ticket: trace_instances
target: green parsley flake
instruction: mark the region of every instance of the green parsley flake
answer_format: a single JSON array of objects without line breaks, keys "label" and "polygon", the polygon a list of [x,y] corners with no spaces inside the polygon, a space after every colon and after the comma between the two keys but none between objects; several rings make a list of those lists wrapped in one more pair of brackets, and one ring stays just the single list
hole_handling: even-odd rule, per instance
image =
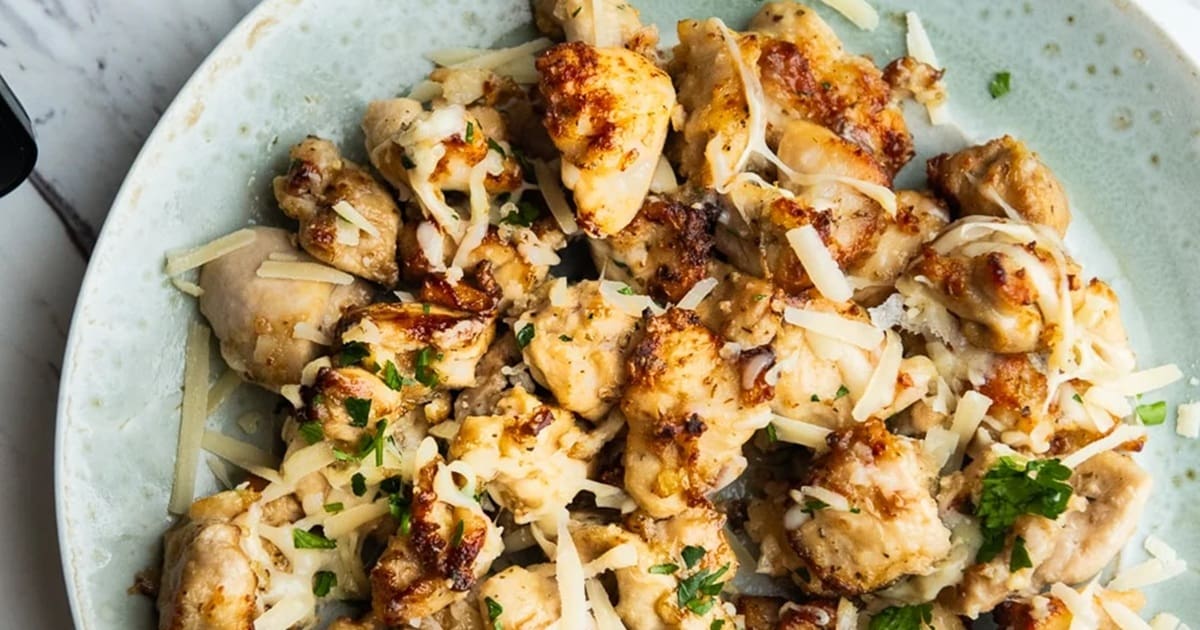
[{"label": "green parsley flake", "polygon": [[680,581],[677,590],[677,602],[680,608],[684,608],[698,615],[705,615],[716,605],[718,596],[726,583],[719,580],[730,569],[727,563],[715,572],[708,569],[704,569]]},{"label": "green parsley flake", "polygon": [[753,296],[753,300],[757,302],[757,301],[761,301],[769,297],[765,294],[756,294]]},{"label": "green parsley flake", "polygon": [[565,342],[571,342],[573,341],[573,337],[564,334],[559,336],[559,340]]},{"label": "green parsley flake", "polygon": [[326,513],[332,514],[336,514],[344,510],[344,504],[341,502],[333,502],[333,503],[324,504],[323,508]]},{"label": "green parsley flake", "polygon": [[687,568],[690,569],[694,568],[698,562],[702,559],[706,552],[705,548],[698,546],[688,545],[683,548],[681,555]]},{"label": "green parsley flake", "polygon": [[362,342],[353,341],[343,345],[340,351],[338,358],[339,366],[344,367],[360,364],[370,353],[369,348]]},{"label": "green parsley flake", "polygon": [[492,624],[493,630],[501,630],[502,626],[499,618],[503,612],[503,606],[493,598],[489,597],[485,597],[485,603],[488,615],[488,621]]},{"label": "green parsley flake", "polygon": [[359,458],[365,457],[369,453],[374,452],[375,458],[375,465],[378,467],[383,465],[384,446],[386,437],[387,419],[379,420],[376,428],[376,432],[372,439],[367,442],[363,447],[360,453]]},{"label": "green parsley flake", "polygon": [[323,534],[296,528],[293,531],[293,545],[295,549],[336,549],[336,541],[328,539]]},{"label": "green parsley flake", "polygon": [[919,630],[925,627],[932,627],[933,616],[931,603],[916,605],[887,607],[870,619],[869,630]]},{"label": "green parsley flake", "polygon": [[726,623],[724,619],[715,619],[710,625],[710,630],[722,630],[722,629]]},{"label": "green parsley flake", "polygon": [[474,125],[473,121],[467,121],[466,129],[464,137],[464,141],[467,143],[471,143],[474,138]]},{"label": "green parsley flake", "polygon": [[401,153],[401,162],[403,167],[407,169],[412,169],[416,167],[415,162],[405,153]]},{"label": "green parsley flake", "polygon": [[1135,409],[1136,414],[1141,421],[1143,425],[1148,426],[1162,425],[1166,420],[1167,410],[1166,403],[1162,400],[1154,403],[1138,405]]},{"label": "green parsley flake", "polygon": [[385,364],[382,375],[385,383],[389,388],[395,391],[401,390],[405,383],[405,379],[400,375],[398,369],[392,361],[388,360]]},{"label": "green parsley flake", "polygon": [[1073,400],[1078,403],[1083,403],[1083,400],[1079,393],[1074,393],[1072,397]]},{"label": "green parsley flake", "polygon": [[634,295],[634,290],[627,285],[626,285],[618,289],[618,293],[622,295]]},{"label": "green parsley flake", "polygon": [[1010,558],[1010,571],[1015,572],[1022,569],[1028,568],[1032,568],[1033,564],[1026,548],[1024,539],[1018,535],[1014,540]]},{"label": "green parsley flake", "polygon": [[581,11],[583,7],[581,6],[579,7],[578,7],[571,13],[571,17],[576,17]]},{"label": "green parsley flake", "polygon": [[817,511],[825,509],[829,507],[829,504],[819,499],[809,497],[805,501],[803,509],[802,507],[802,512],[811,515]]},{"label": "green parsley flake", "polygon": [[533,324],[527,324],[516,333],[516,339],[519,347],[523,348],[529,345],[535,335],[535,329]]},{"label": "green parsley flake", "polygon": [[494,151],[498,153],[503,157],[508,157],[503,147],[497,143],[494,139],[488,137],[487,141],[487,145],[489,149]]},{"label": "green parsley flake", "polygon": [[450,542],[452,548],[456,548],[460,546],[463,540],[465,529],[465,522],[460,519],[457,523]]},{"label": "green parsley flake", "polygon": [[500,223],[525,227],[530,227],[541,216],[542,212],[538,206],[526,201],[521,201],[516,204],[517,209],[501,218]]},{"label": "green parsley flake", "polygon": [[322,425],[318,422],[313,422],[303,422],[298,425],[298,430],[300,434],[310,446],[324,440],[324,434]]},{"label": "green parsley flake", "polygon": [[850,393],[848,389],[843,383],[838,389],[835,394],[835,399],[841,398],[846,396]]},{"label": "green parsley flake", "polygon": [[314,575],[312,593],[318,597],[324,597],[328,595],[333,587],[337,585],[337,577],[335,573],[323,570],[318,572]]},{"label": "green parsley flake", "polygon": [[1001,98],[1011,90],[1010,80],[1011,82],[1011,74],[1007,71],[1002,71],[994,74],[988,87],[988,90],[993,99]]},{"label": "green parsley flake", "polygon": [[811,403],[812,402],[820,402],[820,397],[816,394],[812,394],[810,398]]},{"label": "green parsley flake", "polygon": [[348,397],[343,402],[345,408],[351,419],[350,423],[352,427],[362,428],[367,426],[370,414],[371,404],[372,400],[353,397]]},{"label": "green parsley flake", "polygon": [[344,462],[349,461],[354,461],[360,459],[351,454],[336,448],[333,448],[333,454],[336,461],[340,461]]},{"label": "green parsley flake", "polygon": [[774,424],[771,423],[766,426],[766,432],[767,438],[769,443],[774,443],[778,441],[777,430]]},{"label": "green parsley flake", "polygon": [[975,510],[975,516],[980,517],[983,536],[983,543],[976,557],[976,562],[988,562],[1002,550],[1009,530],[1018,517],[1024,514],[1036,514],[1053,520],[1064,512],[1072,493],[1072,488],[1067,482],[1072,472],[1056,459],[1022,461],[1013,457],[1001,457],[984,476],[980,501]]},{"label": "green parsley flake", "polygon": [[430,388],[434,388],[438,385],[439,379],[437,373],[431,368],[431,363],[436,354],[432,347],[428,346],[418,351],[415,364],[415,377],[417,381]]},{"label": "green parsley flake", "polygon": [[366,484],[364,475],[361,473],[355,473],[351,478],[351,487],[352,491],[355,495],[360,497],[365,495],[366,491]]},{"label": "green parsley flake", "polygon": [[423,314],[430,314],[431,310],[431,305],[428,303],[422,303],[422,310]]},{"label": "green parsley flake", "polygon": [[651,566],[647,571],[652,574],[667,575],[676,573],[679,569],[679,566],[673,563],[664,563]]}]

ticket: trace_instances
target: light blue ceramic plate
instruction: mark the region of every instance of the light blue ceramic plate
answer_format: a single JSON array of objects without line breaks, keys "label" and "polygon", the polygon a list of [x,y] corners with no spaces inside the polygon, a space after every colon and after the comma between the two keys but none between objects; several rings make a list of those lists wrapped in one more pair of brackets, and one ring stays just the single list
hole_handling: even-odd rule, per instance
[{"label": "light blue ceramic plate", "polygon": [[[67,350],[57,425],[57,496],[62,555],[76,623],[80,629],[154,628],[151,603],[126,591],[136,572],[154,563],[164,527],[178,421],[185,323],[198,315],[192,301],[172,288],[161,273],[164,250],[199,243],[249,223],[277,221],[268,182],[285,167],[287,148],[309,132],[332,138],[351,148],[362,146],[358,123],[367,100],[401,93],[430,69],[421,52],[438,48],[503,44],[527,35],[528,9],[524,2],[493,0],[267,0],[233,31],[187,84],[147,142],[114,204],[84,283]],[[1090,271],[1115,284],[1124,299],[1126,320],[1144,366],[1173,360],[1192,376],[1200,351],[1200,79],[1165,36],[1126,0],[1073,0],[975,3],[956,0],[875,0],[885,16],[877,32],[861,32],[838,16],[818,6],[852,49],[872,52],[881,63],[903,53],[903,10],[917,9],[948,72],[953,115],[970,139],[1009,133],[1027,139],[1066,183],[1077,216],[1068,241]],[[1194,470],[1200,467],[1200,443],[1174,438],[1170,424],[1153,430],[1151,444],[1140,460],[1156,473],[1155,498],[1143,522],[1200,566],[1200,490]],[[754,0],[642,1],[638,3],[671,41],[675,19],[717,14],[738,26],[759,6]],[[1169,609],[1195,625],[1200,619],[1200,578],[1195,572],[1152,590],[1148,611]],[[220,413],[228,432],[239,410],[265,401],[245,387]],[[990,77],[997,71],[1011,71],[1013,92],[996,101],[986,91]],[[1200,397],[1200,390],[1180,383],[1166,392],[1171,402]],[[954,138],[919,142],[923,157]]]}]

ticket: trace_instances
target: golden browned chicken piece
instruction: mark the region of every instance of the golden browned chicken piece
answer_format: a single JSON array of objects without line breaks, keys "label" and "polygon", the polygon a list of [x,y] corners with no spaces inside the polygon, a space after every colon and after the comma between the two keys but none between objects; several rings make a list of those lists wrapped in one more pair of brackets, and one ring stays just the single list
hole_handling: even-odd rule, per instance
[{"label": "golden browned chicken piece", "polygon": [[716,208],[709,205],[692,206],[681,201],[653,196],[648,197],[633,221],[623,229],[605,239],[592,239],[590,243],[593,258],[597,268],[606,270],[605,277],[627,283],[636,290],[664,303],[678,302],[695,283],[707,277],[713,244],[712,232],[716,219]]},{"label": "golden browned chicken piece", "polygon": [[719,281],[710,296],[697,307],[696,311],[705,325],[729,342],[735,343],[745,348],[753,348],[769,344],[778,332],[783,316],[773,306],[777,291],[775,285],[769,281],[738,271],[732,266],[714,262],[711,267],[711,275]]},{"label": "golden browned chicken piece", "polygon": [[418,101],[400,98],[369,103],[362,125],[370,161],[392,185],[415,198],[425,215],[435,221],[442,231],[458,242],[466,237],[471,222],[445,200],[445,193],[450,191],[470,193],[474,181],[480,191],[492,194],[514,191],[522,185],[521,166],[504,138],[494,138],[487,135],[480,120],[463,106],[450,104],[426,112]]},{"label": "golden browned chicken piece", "polygon": [[323,282],[258,277],[256,271],[272,255],[293,258],[297,261],[315,263],[313,259],[292,244],[291,236],[286,230],[254,226],[255,239],[252,243],[206,264],[200,272],[199,285],[204,291],[199,300],[199,307],[219,340],[221,353],[227,364],[247,380],[275,392],[286,384],[300,384],[302,367],[325,352],[322,344],[312,341],[313,335],[303,332],[306,325],[323,337],[334,337],[339,319],[350,309],[367,303],[371,295],[370,285],[358,279],[345,286]]},{"label": "golden browned chicken piece", "polygon": [[562,154],[562,181],[573,192],[579,224],[590,236],[601,237],[613,234],[624,228],[636,215],[648,190],[661,154],[675,97],[670,77],[643,56],[621,48],[596,48],[580,42],[556,45],[538,58],[539,88],[546,102],[545,128]]},{"label": "golden browned chicken piece", "polygon": [[534,15],[537,28],[542,32],[552,37],[561,37],[570,42],[580,42],[599,47],[624,47],[657,62],[659,54],[656,48],[659,37],[656,25],[642,25],[639,11],[632,5],[624,0],[534,0]]},{"label": "golden browned chicken piece", "polygon": [[[680,44],[676,46],[670,70],[678,83],[679,99],[687,115],[679,144],[675,148],[682,173],[694,183],[706,186],[725,186],[750,140],[747,92],[762,92],[761,116],[765,117],[767,147],[774,148],[786,123],[803,119],[829,129],[858,146],[881,168],[886,182],[913,156],[912,142],[899,108],[893,101],[891,90],[869,58],[847,53],[832,30],[809,8],[790,2],[766,4],[753,19],[746,33],[733,32],[717,20],[682,20],[678,27]],[[753,169],[765,166],[760,156],[749,164]],[[756,86],[744,84],[742,73]]]},{"label": "golden browned chicken piece", "polygon": [[932,123],[936,125],[941,122],[937,117],[937,109],[945,103],[947,97],[945,86],[942,80],[945,70],[936,68],[928,64],[921,62],[910,56],[905,56],[895,59],[884,68],[883,78],[892,87],[894,99],[911,98],[929,110]]},{"label": "golden browned chicken piece", "polygon": [[594,422],[604,418],[619,398],[627,377],[626,359],[639,328],[639,318],[612,304],[602,293],[600,281],[584,281],[566,288],[564,280],[560,280],[562,287],[551,286],[548,297],[523,314],[513,326],[518,332],[531,326],[532,336],[523,349],[524,358],[534,379],[552,392],[559,406]]},{"label": "golden browned chicken piece", "polygon": [[[813,579],[806,588],[818,593],[852,596],[879,589],[906,575],[922,575],[931,572],[935,563],[950,551],[950,530],[939,520],[938,507],[930,491],[937,475],[926,459],[919,441],[889,433],[881,420],[870,420],[830,436],[830,451],[813,462],[794,498],[799,500],[785,517],[791,545],[807,565]],[[826,491],[840,498],[833,502]]]},{"label": "golden browned chicken piece", "polygon": [[[1055,520],[1032,514],[1018,517],[1004,548],[989,562],[970,566],[959,584],[943,593],[940,601],[959,614],[974,618],[1012,596],[1027,597],[1037,594],[1046,586],[1054,583],[1079,584],[1091,579],[1113,560],[1136,530],[1138,519],[1149,497],[1151,486],[1151,477],[1128,456],[1105,450],[1077,466],[1070,479],[1073,495],[1066,511]],[[982,477],[995,463],[998,456],[988,453],[971,463],[964,473],[973,502],[978,503]],[[1011,540],[1020,535],[1033,567],[1015,572],[1010,571]]]},{"label": "golden browned chicken piece", "polygon": [[[457,487],[458,482],[437,453],[430,437],[418,452],[411,508],[411,529],[409,533],[397,532],[370,573],[373,612],[387,627],[406,626],[421,618],[428,617],[469,596],[469,592],[486,573],[503,548],[499,531],[472,496],[468,496]],[[442,490],[455,496],[441,496]]]},{"label": "golden browned chicken piece", "polygon": [[[994,611],[994,618],[999,630],[1071,630],[1074,617],[1070,610],[1062,600],[1049,594],[1032,597],[1027,600],[1008,600],[1000,604]],[[1122,630],[1121,626],[1103,611],[1101,601],[1116,602],[1135,612],[1140,610],[1145,604],[1145,597],[1139,591],[1112,591],[1098,587],[1092,597],[1096,619],[1095,630]]]},{"label": "golden browned chicken piece", "polygon": [[396,243],[401,221],[399,211],[391,196],[368,171],[341,156],[336,146],[327,140],[310,136],[290,150],[292,163],[287,173],[275,178],[273,185],[276,199],[285,214],[299,221],[299,244],[312,256],[336,268],[389,287],[394,286],[399,276],[396,258]]},{"label": "golden browned chicken piece", "polygon": [[465,418],[450,446],[450,459],[466,461],[487,486],[487,491],[497,503],[511,512],[516,523],[523,524],[554,516],[572,500],[587,480],[590,461],[598,449],[588,438],[571,412],[544,403],[521,387],[515,387],[497,402],[488,415],[476,415]]},{"label": "golden browned chicken piece", "polygon": [[962,335],[975,346],[995,352],[1014,353],[1046,350],[1061,333],[1063,307],[1061,287],[1069,280],[1063,276],[1077,276],[1078,268],[1061,249],[1060,245],[1038,235],[1029,225],[1005,219],[988,217],[965,217],[950,225],[914,259],[897,285],[902,293],[932,299],[959,318]]},{"label": "golden browned chicken piece", "polygon": [[702,324],[695,312],[672,308],[662,315],[650,318],[643,338],[634,349],[629,360],[629,382],[620,405],[629,427],[624,461],[626,490],[649,515],[664,518],[696,503],[736,479],[747,466],[741,451],[742,445],[769,421],[769,406],[743,391],[742,371],[736,363],[721,356],[722,341]]},{"label": "golden browned chicken piece", "polygon": [[929,183],[938,194],[950,202],[960,216],[976,215],[1015,218],[1049,227],[1062,236],[1066,233],[1070,220],[1069,204],[1063,187],[1047,166],[1022,142],[1006,135],[982,145],[971,147],[953,154],[943,154],[929,160],[927,167]]},{"label": "golden browned chicken piece", "polygon": [[493,620],[496,627],[535,630],[548,630],[555,627],[562,614],[557,582],[554,575],[554,564],[542,564],[528,567],[512,566],[486,579],[479,587],[478,608],[484,619],[490,618],[489,599],[493,610],[498,603],[501,613]]},{"label": "golden browned chicken piece", "polygon": [[228,491],[196,502],[189,511],[187,520],[168,531],[164,539],[164,563],[157,604],[159,611],[159,630],[242,630],[251,627],[257,614],[257,596],[259,581],[254,564],[242,549],[243,531],[232,520],[258,497],[251,491]]},{"label": "golden browned chicken piece", "polygon": [[[717,595],[738,571],[738,563],[724,532],[725,516],[709,507],[687,507],[668,519],[656,520],[641,511],[627,516],[623,526],[586,524],[573,531],[573,538],[585,563],[620,544],[632,544],[637,550],[637,564],[614,570],[619,598],[616,609],[628,630],[706,630],[721,625],[726,628],[733,627],[733,620]],[[681,581],[697,587],[694,594],[681,602],[679,594]],[[698,588],[702,584],[709,587],[707,594]]]}]

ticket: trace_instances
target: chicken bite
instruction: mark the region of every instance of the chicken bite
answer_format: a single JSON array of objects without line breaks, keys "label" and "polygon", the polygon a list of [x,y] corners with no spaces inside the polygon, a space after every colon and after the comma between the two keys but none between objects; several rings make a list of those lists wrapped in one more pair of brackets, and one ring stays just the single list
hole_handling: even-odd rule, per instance
[{"label": "chicken bite", "polygon": [[625,0],[534,0],[534,21],[539,31],[551,37],[562,37],[569,42],[580,42],[599,47],[624,47],[657,62],[660,56],[656,48],[659,38],[657,27],[653,25],[643,25],[638,10]]},{"label": "chicken bite", "polygon": [[769,421],[769,407],[758,400],[743,401],[742,374],[737,364],[722,357],[720,339],[705,327],[694,312],[671,308],[663,315],[649,318],[644,337],[633,350],[629,362],[629,383],[620,405],[629,427],[624,461],[626,489],[644,511],[658,518],[667,517],[703,499],[737,478],[747,465],[741,453],[742,445]]},{"label": "chicken bite", "polygon": [[670,114],[675,103],[674,89],[669,76],[641,55],[619,48],[596,48],[579,42],[556,45],[538,58],[539,88],[547,104],[544,125],[562,156],[561,174],[564,185],[573,191],[579,225],[592,237],[602,237],[616,233],[629,224],[640,209],[653,177],[666,136]]},{"label": "chicken bite", "polygon": [[521,351],[534,379],[550,391],[560,406],[594,422],[604,418],[619,398],[627,377],[626,358],[639,329],[639,318],[613,305],[602,293],[600,281],[583,281],[567,288],[564,280],[556,280],[563,286],[549,288],[546,300],[522,314],[514,326],[515,331],[530,329],[533,335]]},{"label": "chicken bite", "polygon": [[273,255],[283,255],[310,262],[314,260],[293,245],[287,230],[264,227],[252,227],[255,237],[252,243],[206,264],[200,271],[199,284],[204,291],[199,300],[199,307],[219,340],[221,353],[227,364],[249,381],[276,392],[283,385],[300,383],[302,367],[323,353],[322,345],[308,339],[311,335],[297,335],[296,326],[313,328],[322,336],[332,336],[339,321],[346,311],[369,302],[372,291],[367,283],[357,280],[346,286],[322,282],[258,277],[257,269]]},{"label": "chicken bite", "polygon": [[[789,541],[815,579],[806,586],[816,593],[852,596],[876,590],[906,575],[923,575],[932,571],[935,563],[951,551],[950,531],[939,518],[938,506],[930,492],[936,476],[918,441],[889,433],[881,420],[870,420],[830,436],[830,451],[815,461],[803,480],[803,487],[793,495],[800,501],[786,516]],[[844,505],[836,505],[820,497],[832,498],[826,491],[844,499]]]},{"label": "chicken bite", "polygon": [[480,584],[478,609],[484,618],[490,618],[493,605],[499,604],[500,615],[495,619],[495,624],[507,628],[519,628],[523,630],[549,630],[556,627],[561,615],[558,584],[554,577],[554,566],[549,563],[527,567],[512,566],[490,577]]},{"label": "chicken bite", "polygon": [[[1074,623],[1074,615],[1061,598],[1048,594],[1034,596],[1028,599],[1018,600],[1007,600],[999,605],[994,612],[994,617],[998,630],[1070,630]],[[1102,588],[1095,588],[1091,596],[1097,616],[1095,630],[1122,630],[1123,626],[1107,614],[1102,612],[1102,601],[1118,603],[1135,612],[1139,611],[1145,606],[1145,596],[1136,590],[1124,591],[1113,591]]]},{"label": "chicken bite", "polygon": [[984,144],[968,148],[953,154],[943,154],[928,160],[927,169],[929,183],[938,195],[950,202],[960,216],[978,215],[1019,219],[1051,228],[1061,237],[1066,233],[1070,220],[1069,204],[1063,186],[1045,164],[1022,142],[1007,135]]},{"label": "chicken bite", "polygon": [[396,242],[401,220],[399,210],[388,192],[367,170],[342,157],[333,142],[310,136],[290,150],[292,163],[287,173],[275,178],[273,185],[275,198],[286,215],[300,222],[299,243],[310,255],[336,268],[389,287],[396,285],[399,276],[396,258]]}]

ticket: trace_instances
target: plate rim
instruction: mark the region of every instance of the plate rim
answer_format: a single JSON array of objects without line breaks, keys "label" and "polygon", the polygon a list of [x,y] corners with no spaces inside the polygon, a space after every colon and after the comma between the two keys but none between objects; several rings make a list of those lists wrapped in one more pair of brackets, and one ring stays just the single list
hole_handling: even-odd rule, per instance
[{"label": "plate rim", "polygon": [[[280,22],[278,18],[295,9],[303,2],[318,2],[327,0],[262,0],[233,26],[195,68],[156,123],[131,163],[106,214],[80,286],[70,320],[56,399],[53,476],[56,533],[63,580],[73,625],[76,630],[88,630],[94,627],[93,620],[80,617],[80,586],[74,554],[68,538],[67,464],[64,452],[67,429],[72,423],[68,405],[69,389],[77,364],[74,358],[81,343],[83,312],[99,278],[96,264],[114,235],[113,220],[136,211],[135,195],[145,171],[152,168],[151,155],[156,148],[171,145],[173,130],[181,125],[186,126],[196,104],[203,104],[201,86],[209,80],[218,81],[217,76],[231,60],[236,66],[242,63],[239,55],[252,49],[258,40],[258,28],[270,29]],[[1192,75],[1192,79],[1200,81],[1200,57],[1195,57],[1144,8],[1143,4],[1152,0],[1114,0],[1112,4],[1117,11],[1125,12],[1148,28],[1149,34],[1167,47],[1179,65]],[[808,5],[816,0],[793,0]]]}]

